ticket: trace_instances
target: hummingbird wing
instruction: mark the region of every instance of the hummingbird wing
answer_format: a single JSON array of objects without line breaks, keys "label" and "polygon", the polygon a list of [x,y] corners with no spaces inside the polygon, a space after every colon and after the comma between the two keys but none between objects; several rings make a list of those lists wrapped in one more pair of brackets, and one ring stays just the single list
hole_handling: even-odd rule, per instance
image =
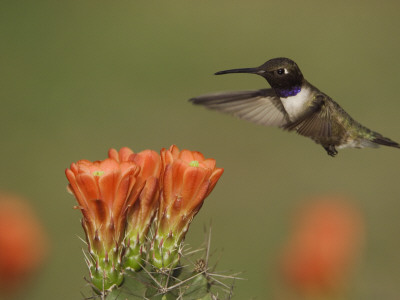
[{"label": "hummingbird wing", "polygon": [[261,125],[282,127],[290,123],[288,115],[283,106],[281,101],[272,89],[260,89],[262,90],[249,91],[220,92],[201,96],[188,100],[197,105],[202,105],[208,108],[232,115]]},{"label": "hummingbird wing", "polygon": [[[295,130],[298,134],[309,137],[318,143],[324,146],[328,146],[332,145],[342,147],[352,147],[359,148],[370,147],[375,148],[380,145],[384,145],[393,147],[400,148],[399,144],[386,137],[363,126],[357,122],[348,114],[335,102],[325,94],[317,94],[306,111],[299,120],[285,126],[284,129],[289,130]],[[349,131],[347,128],[353,128]]]},{"label": "hummingbird wing", "polygon": [[322,107],[325,103],[324,98],[317,95],[300,118],[288,125],[284,128],[290,131],[294,130],[298,133],[302,135],[309,136],[327,136],[331,135],[331,124],[329,114],[329,112],[322,112]]},{"label": "hummingbird wing", "polygon": [[296,121],[284,127],[284,129],[291,131],[295,130],[298,134],[309,137],[322,144],[325,142],[332,144],[340,143],[342,139],[347,136],[345,126],[337,120],[337,110],[340,110],[347,115],[340,106],[339,106],[332,100],[328,101],[327,96],[323,94],[317,94],[312,101],[303,115]]}]

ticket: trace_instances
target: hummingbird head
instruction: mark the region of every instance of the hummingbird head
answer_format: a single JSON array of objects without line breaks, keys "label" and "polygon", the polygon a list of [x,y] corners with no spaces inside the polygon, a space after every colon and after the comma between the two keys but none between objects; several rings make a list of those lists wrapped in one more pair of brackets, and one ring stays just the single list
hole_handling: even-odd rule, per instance
[{"label": "hummingbird head", "polygon": [[214,74],[217,75],[232,73],[243,73],[256,74],[261,76],[265,78],[273,89],[289,89],[295,86],[301,86],[304,78],[299,68],[295,62],[287,58],[275,58],[266,62],[262,65],[258,67],[254,68],[233,69],[229,70],[221,71]]}]

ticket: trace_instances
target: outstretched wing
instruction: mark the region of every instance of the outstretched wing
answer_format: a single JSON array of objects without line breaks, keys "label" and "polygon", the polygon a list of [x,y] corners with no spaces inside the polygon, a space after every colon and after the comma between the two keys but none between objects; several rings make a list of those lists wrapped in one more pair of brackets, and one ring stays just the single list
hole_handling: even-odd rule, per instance
[{"label": "outstretched wing", "polygon": [[284,127],[290,123],[287,112],[285,110],[280,99],[276,95],[272,89],[260,89],[262,90],[250,91],[222,92],[210,94],[190,99],[193,104],[202,105],[208,108],[232,115],[258,124],[269,126]]}]

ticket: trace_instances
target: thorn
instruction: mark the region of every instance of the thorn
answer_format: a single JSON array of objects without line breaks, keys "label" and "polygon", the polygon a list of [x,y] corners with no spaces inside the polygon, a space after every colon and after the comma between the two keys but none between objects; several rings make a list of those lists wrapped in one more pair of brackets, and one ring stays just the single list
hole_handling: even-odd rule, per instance
[{"label": "thorn", "polygon": [[84,253],[85,261],[89,269],[90,271],[90,269],[93,265],[87,256],[84,250],[82,248],[83,255]]},{"label": "thorn", "polygon": [[205,264],[208,269],[208,264],[210,251],[211,241],[211,232],[212,234],[211,227],[211,223],[210,226],[209,232],[208,236],[207,247],[206,253]]},{"label": "thorn", "polygon": [[161,289],[163,288],[160,282],[158,282],[156,278],[152,276],[152,275],[146,268],[145,269],[143,265],[138,262],[138,264],[142,267],[142,271],[143,269],[149,276],[153,281],[154,282],[155,282],[158,288]]},{"label": "thorn", "polygon": [[203,272],[199,273],[198,273],[178,283],[169,287],[168,286],[168,291],[169,291],[183,285],[185,283],[205,273]]},{"label": "thorn", "polygon": [[82,238],[78,235],[76,235],[78,238],[79,239],[84,243],[87,245],[88,245],[87,241]]}]

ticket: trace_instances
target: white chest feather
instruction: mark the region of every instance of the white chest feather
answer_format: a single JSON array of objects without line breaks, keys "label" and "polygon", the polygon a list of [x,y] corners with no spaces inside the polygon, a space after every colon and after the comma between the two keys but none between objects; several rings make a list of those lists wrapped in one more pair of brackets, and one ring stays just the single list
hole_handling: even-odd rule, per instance
[{"label": "white chest feather", "polygon": [[288,114],[291,121],[295,121],[296,120],[304,113],[307,108],[308,103],[311,95],[310,90],[307,88],[303,88],[299,93],[294,96],[290,96],[286,98],[280,98],[285,109]]}]

